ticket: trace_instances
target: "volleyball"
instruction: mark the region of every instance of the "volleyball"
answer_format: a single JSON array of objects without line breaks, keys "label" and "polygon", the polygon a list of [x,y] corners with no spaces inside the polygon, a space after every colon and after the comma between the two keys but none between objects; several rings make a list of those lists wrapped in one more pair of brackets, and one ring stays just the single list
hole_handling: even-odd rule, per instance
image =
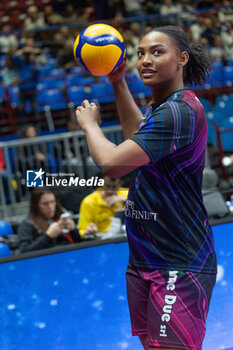
[{"label": "volleyball", "polygon": [[120,65],[125,56],[125,46],[123,38],[121,34],[113,27],[109,25],[103,24],[95,24],[89,26],[80,33],[76,39],[74,45],[74,56],[77,63],[86,71],[92,75],[97,76],[102,76],[107,75],[116,70]]}]

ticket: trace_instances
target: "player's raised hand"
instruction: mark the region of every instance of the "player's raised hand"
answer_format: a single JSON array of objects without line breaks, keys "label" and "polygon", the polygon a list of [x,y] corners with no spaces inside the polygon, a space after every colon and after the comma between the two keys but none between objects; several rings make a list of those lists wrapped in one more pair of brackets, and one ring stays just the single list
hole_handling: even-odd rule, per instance
[{"label": "player's raised hand", "polygon": [[124,59],[121,64],[117,70],[112,73],[109,74],[108,77],[110,83],[113,84],[117,83],[123,79],[124,77],[124,76],[126,69],[126,62]]}]

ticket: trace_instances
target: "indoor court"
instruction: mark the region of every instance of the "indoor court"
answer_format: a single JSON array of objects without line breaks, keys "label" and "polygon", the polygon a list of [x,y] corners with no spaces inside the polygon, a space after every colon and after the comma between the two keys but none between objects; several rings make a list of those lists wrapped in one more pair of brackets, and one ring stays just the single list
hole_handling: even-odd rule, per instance
[{"label": "indoor court", "polygon": [[[122,243],[112,243],[81,249],[0,264],[1,285],[0,296],[0,315],[1,319],[0,334],[1,350],[78,350],[116,350],[127,349],[141,350],[141,346],[137,337],[132,337],[131,334],[125,284],[125,272],[128,256],[128,246],[124,238],[114,240]],[[218,276],[211,303],[207,323],[207,331],[202,350],[228,350],[233,349],[233,316],[232,311],[233,289],[233,275],[232,271],[233,261],[233,223],[213,226],[218,262]]]}]

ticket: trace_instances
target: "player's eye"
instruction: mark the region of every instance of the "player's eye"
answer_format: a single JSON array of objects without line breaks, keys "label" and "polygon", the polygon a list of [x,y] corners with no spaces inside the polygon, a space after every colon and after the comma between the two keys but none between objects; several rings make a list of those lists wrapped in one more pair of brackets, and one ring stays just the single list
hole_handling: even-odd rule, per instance
[{"label": "player's eye", "polygon": [[139,59],[140,58],[143,56],[143,52],[141,51],[137,51],[137,55]]},{"label": "player's eye", "polygon": [[155,49],[153,53],[153,54],[157,56],[158,55],[162,54],[162,51],[159,49]]}]

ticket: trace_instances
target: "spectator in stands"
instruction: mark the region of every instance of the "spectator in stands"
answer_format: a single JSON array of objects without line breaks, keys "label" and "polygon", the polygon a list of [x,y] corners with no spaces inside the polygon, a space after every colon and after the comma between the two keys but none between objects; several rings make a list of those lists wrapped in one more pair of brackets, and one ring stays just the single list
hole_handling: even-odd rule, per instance
[{"label": "spectator in stands", "polygon": [[63,23],[63,16],[60,14],[55,12],[53,8],[50,4],[49,4],[45,6],[43,10],[44,15],[44,19],[47,26],[58,25]]},{"label": "spectator in stands", "polygon": [[227,0],[223,0],[221,6],[225,7],[221,9],[218,12],[218,21],[222,24],[229,21],[229,22],[233,23],[233,8],[231,7],[229,7],[233,5],[232,1]]},{"label": "spectator in stands", "polygon": [[233,34],[232,23],[230,22],[225,22],[223,28],[222,27],[221,37],[227,60],[233,60]]},{"label": "spectator in stands", "polygon": [[66,40],[73,40],[73,42],[75,38],[71,30],[67,25],[62,25],[64,26],[60,27],[59,32],[62,34],[63,38],[65,44]]},{"label": "spectator in stands", "polygon": [[120,187],[121,185],[121,180],[118,178],[112,178],[105,176],[104,179],[104,184],[103,188],[98,189],[83,199],[81,203],[80,210],[80,216],[78,224],[79,232],[82,238],[83,237],[88,234],[94,234],[98,232],[107,232],[110,226],[111,220],[110,218],[114,216],[115,210],[119,209],[124,208],[128,193],[128,189]]},{"label": "spectator in stands", "polygon": [[125,15],[126,17],[141,16],[143,15],[142,5],[143,1],[144,0],[123,0],[124,5]]},{"label": "spectator in stands", "polygon": [[[40,144],[29,145],[19,148],[19,153],[17,161],[18,161],[19,166],[19,170],[23,176],[26,174],[26,170],[34,169],[45,168],[47,157],[47,152],[46,147],[44,143]],[[25,126],[24,126],[20,134],[20,139],[32,139],[37,138],[38,134],[37,130],[34,125],[29,124]]]},{"label": "spectator in stands", "polygon": [[65,10],[63,14],[63,23],[67,23],[65,24],[72,23],[77,23],[79,21],[79,17],[77,11],[72,3],[67,3],[69,4],[66,4]]},{"label": "spectator in stands", "polygon": [[215,27],[214,23],[212,18],[208,17],[206,17],[204,21],[204,30],[201,35],[201,37],[206,38],[211,46],[214,44],[214,40],[215,36],[220,34],[219,30]]},{"label": "spectator in stands", "polygon": [[135,65],[137,60],[137,50],[138,44],[135,44],[134,38],[133,34],[131,30],[125,30],[123,36],[124,34],[124,39],[126,47],[126,53],[127,71],[132,72],[132,71],[136,73]]},{"label": "spectator in stands", "polygon": [[39,11],[37,7],[33,5],[29,7],[27,12],[27,16],[25,19],[24,24],[24,28],[28,30],[31,30],[39,28],[44,28],[46,25],[44,17],[42,13],[39,13]]},{"label": "spectator in stands", "polygon": [[209,52],[212,59],[212,61],[217,62],[222,62],[224,63],[226,59],[225,58],[225,51],[223,45],[222,40],[220,35],[216,35],[214,39],[214,43],[212,47],[211,47]]},{"label": "spectator in stands", "polygon": [[68,71],[73,67],[76,65],[74,58],[73,49],[73,47],[74,43],[72,39],[69,39],[64,42],[64,47],[61,49],[59,51],[57,55],[57,68],[63,68],[67,71]]},{"label": "spectator in stands", "polygon": [[64,39],[63,34],[59,31],[58,31],[54,33],[54,38],[53,36],[52,44],[49,51],[52,57],[57,58],[57,54],[59,51],[60,50],[64,48]]},{"label": "spectator in stands", "polygon": [[23,116],[27,113],[26,104],[28,101],[31,105],[31,113],[36,116],[36,107],[35,109],[37,89],[36,91],[37,84],[38,70],[38,62],[36,58],[35,52],[33,47],[29,46],[25,46],[25,47],[21,49],[16,51],[16,52],[12,57],[13,60],[18,69],[19,75],[19,101],[20,115]]},{"label": "spectator in stands", "polygon": [[18,71],[17,66],[14,62],[12,58],[12,56],[16,51],[16,47],[11,47],[10,50],[6,56],[6,61],[5,66],[2,71],[2,74],[3,84],[8,85],[14,85],[18,84]]},{"label": "spectator in stands", "polygon": [[[18,42],[17,38],[14,34],[10,34],[6,32],[8,32],[11,30],[11,26],[8,24],[6,24],[2,26],[0,32],[0,54],[7,54],[10,50],[12,47],[16,47],[18,46]],[[5,31],[6,33],[4,33]]]},{"label": "spectator in stands", "polygon": [[17,230],[17,234],[19,241],[19,249],[20,253],[49,248],[59,245],[64,245],[82,241],[71,215],[63,219],[60,217],[63,211],[55,193],[49,189],[38,188],[38,189],[33,190],[30,200],[30,206],[28,218],[25,219],[19,226]]},{"label": "spectator in stands", "polygon": [[204,23],[205,18],[203,16],[199,15],[196,17],[196,21],[191,25],[190,26],[190,30],[192,34],[193,41],[196,43],[198,43],[204,30],[205,30]]},{"label": "spectator in stands", "polygon": [[165,16],[166,16],[163,21],[167,24],[177,24],[179,17],[177,16],[171,16],[167,17],[169,15],[173,15],[182,12],[182,8],[181,4],[174,2],[173,4],[172,0],[162,0],[162,2],[160,8],[160,15]]}]

